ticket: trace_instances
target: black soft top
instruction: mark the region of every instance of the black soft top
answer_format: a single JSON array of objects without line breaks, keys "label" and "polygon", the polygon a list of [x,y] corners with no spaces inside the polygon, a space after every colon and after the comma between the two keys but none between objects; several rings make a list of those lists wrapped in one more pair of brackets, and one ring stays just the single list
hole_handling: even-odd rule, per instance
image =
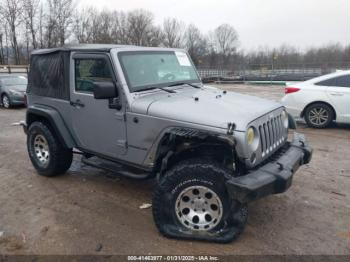
[{"label": "black soft top", "polygon": [[34,50],[31,55],[41,55],[60,52],[84,51],[101,52],[108,52],[112,49],[117,49],[135,47],[137,46],[124,45],[104,44],[82,44],[78,45],[67,45],[62,47],[56,48],[44,49]]},{"label": "black soft top", "polygon": [[70,74],[70,53],[73,51],[98,52],[109,52],[111,49],[132,48],[137,46],[116,45],[100,44],[83,44],[75,46],[65,46],[58,48],[36,50],[32,52],[30,60],[30,70],[28,76],[28,83],[27,94],[32,95],[55,98],[70,101],[70,84],[69,80]]}]

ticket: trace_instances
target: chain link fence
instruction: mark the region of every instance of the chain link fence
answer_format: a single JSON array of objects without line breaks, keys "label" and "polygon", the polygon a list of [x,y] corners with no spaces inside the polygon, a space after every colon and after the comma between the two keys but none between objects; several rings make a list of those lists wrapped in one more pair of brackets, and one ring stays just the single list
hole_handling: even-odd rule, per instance
[{"label": "chain link fence", "polygon": [[201,77],[205,81],[277,81],[303,81],[326,74],[334,72],[337,70],[350,70],[350,62],[333,62],[331,63],[320,63],[298,64],[247,64],[235,65],[230,68],[216,68],[199,66],[198,71]]}]

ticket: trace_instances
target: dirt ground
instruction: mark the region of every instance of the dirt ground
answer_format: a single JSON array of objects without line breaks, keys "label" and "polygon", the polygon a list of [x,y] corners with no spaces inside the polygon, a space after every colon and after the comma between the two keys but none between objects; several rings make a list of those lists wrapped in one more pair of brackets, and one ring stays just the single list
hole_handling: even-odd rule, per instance
[{"label": "dirt ground", "polygon": [[[153,223],[151,209],[139,209],[142,204],[151,202],[153,181],[141,182],[113,176],[102,171],[84,166],[76,159],[70,171],[64,176],[49,179],[37,175],[27,155],[25,135],[20,127],[12,127],[11,123],[24,119],[26,109],[18,108],[9,110],[0,109],[0,254],[7,254],[134,254],[167,254],[190,255],[209,254],[216,255],[227,254],[350,254],[350,126],[336,126],[323,130],[313,130],[300,123],[298,131],[306,134],[315,150],[312,162],[307,166],[302,167],[296,175],[292,188],[285,194],[271,196],[254,203],[250,204],[248,225],[243,235],[233,243],[224,245],[208,243],[170,240],[161,236]],[[283,88],[276,86],[258,86],[226,85],[221,87],[228,90],[251,94],[278,100],[283,96]]]}]

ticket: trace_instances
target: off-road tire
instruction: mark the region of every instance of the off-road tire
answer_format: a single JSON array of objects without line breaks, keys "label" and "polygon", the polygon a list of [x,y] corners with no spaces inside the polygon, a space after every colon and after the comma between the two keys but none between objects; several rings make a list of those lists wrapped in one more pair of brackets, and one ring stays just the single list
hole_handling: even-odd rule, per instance
[{"label": "off-road tire", "polygon": [[[232,177],[231,173],[219,164],[212,161],[206,161],[199,159],[191,159],[179,163],[166,173],[160,180],[154,193],[152,206],[154,220],[157,227],[161,234],[167,237],[172,238],[209,241],[223,243],[229,243],[236,239],[243,231],[246,225],[248,212],[246,206],[230,198],[226,189],[225,182]],[[182,224],[179,219],[176,213],[176,201],[180,193],[193,186],[203,186],[213,191],[218,196],[221,201],[223,210],[221,220],[215,227],[209,230],[192,230]]]},{"label": "off-road tire", "polygon": [[[71,165],[73,156],[72,149],[67,148],[62,145],[59,140],[54,133],[48,126],[43,123],[39,122],[35,122],[30,125],[28,130],[27,139],[27,147],[30,159],[32,163],[36,169],[39,175],[50,177],[61,175],[65,173],[69,169]],[[48,161],[45,165],[41,163],[35,151],[35,139],[39,136],[44,137],[47,142],[48,146],[49,156]]]},{"label": "off-road tire", "polygon": [[[306,108],[304,116],[305,116],[305,120],[308,126],[314,128],[322,129],[327,127],[331,124],[335,117],[333,109],[328,105],[324,103],[314,103]],[[317,122],[317,118],[313,119],[312,120],[311,115],[316,113],[312,113],[312,112],[316,112],[319,110],[324,110],[321,112],[325,112],[325,116],[327,116],[327,120],[322,120],[322,122],[318,123]]]}]

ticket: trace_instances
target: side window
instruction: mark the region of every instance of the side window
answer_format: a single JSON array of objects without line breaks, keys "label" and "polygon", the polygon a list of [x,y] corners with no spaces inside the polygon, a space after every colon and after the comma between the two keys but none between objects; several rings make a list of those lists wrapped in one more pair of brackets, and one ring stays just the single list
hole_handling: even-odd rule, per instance
[{"label": "side window", "polygon": [[325,80],[318,83],[316,83],[316,85],[321,86],[334,86],[336,82],[336,78],[330,78],[332,79]]},{"label": "side window", "polygon": [[350,75],[347,75],[343,76],[336,78],[336,82],[335,86],[344,87],[350,87]]},{"label": "side window", "polygon": [[102,58],[88,59],[82,59],[78,58],[80,59],[75,59],[75,90],[78,92],[84,92],[93,93],[93,82],[111,82],[113,81],[110,64],[109,64],[108,60]]}]

